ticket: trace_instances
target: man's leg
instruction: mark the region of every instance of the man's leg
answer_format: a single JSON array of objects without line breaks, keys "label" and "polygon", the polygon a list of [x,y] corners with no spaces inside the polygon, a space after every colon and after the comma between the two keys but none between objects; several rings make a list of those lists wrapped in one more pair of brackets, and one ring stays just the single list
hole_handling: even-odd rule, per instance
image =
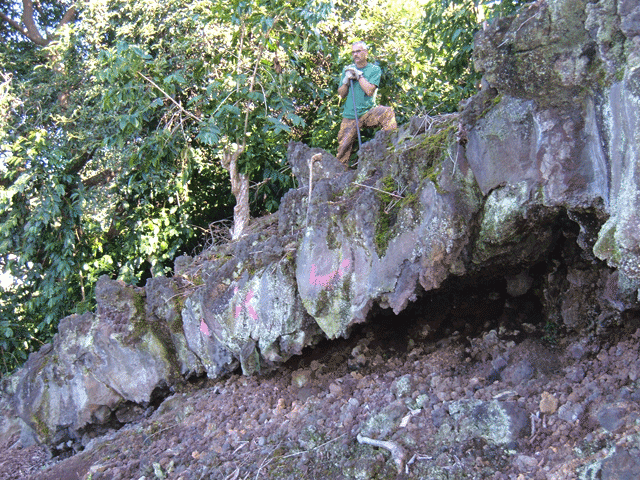
[{"label": "man's leg", "polygon": [[380,126],[382,130],[392,130],[397,128],[394,110],[390,107],[382,106],[375,106],[363,115],[361,119],[361,125],[368,127],[375,127]]},{"label": "man's leg", "polygon": [[348,167],[353,144],[357,136],[356,121],[352,119],[344,119],[343,117],[337,139],[338,143],[337,159],[342,163]]}]

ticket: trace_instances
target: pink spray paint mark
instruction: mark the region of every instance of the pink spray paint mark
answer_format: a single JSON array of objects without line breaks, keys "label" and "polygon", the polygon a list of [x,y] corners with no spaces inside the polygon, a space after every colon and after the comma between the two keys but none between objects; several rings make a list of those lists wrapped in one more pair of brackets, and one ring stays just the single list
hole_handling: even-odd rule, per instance
[{"label": "pink spray paint mark", "polygon": [[310,283],[313,285],[320,286],[328,288],[332,287],[332,283],[334,279],[338,279],[342,277],[346,274],[348,269],[350,265],[350,260],[345,258],[341,263],[338,269],[332,271],[327,274],[323,275],[317,275],[317,268],[315,264],[311,264],[310,279]]},{"label": "pink spray paint mark", "polygon": [[350,260],[348,259],[344,259],[341,263],[339,268],[338,271],[339,278],[345,275],[350,265]]},{"label": "pink spray paint mark", "polygon": [[249,303],[251,299],[252,299],[254,295],[253,291],[249,290],[247,294],[244,304],[244,306],[246,310],[250,317],[251,317],[255,320],[259,319],[258,318],[257,312],[255,310]]},{"label": "pink spray paint mark", "polygon": [[[257,320],[258,318],[257,312],[255,310],[249,303],[252,298],[253,298],[254,294],[253,290],[249,290],[242,305],[236,305],[235,310],[235,318],[238,318],[244,309],[247,313],[252,319]],[[236,286],[234,290],[234,294],[238,294],[238,287]]]},{"label": "pink spray paint mark", "polygon": [[209,338],[211,335],[208,325],[203,321],[205,320],[201,319],[200,328],[201,333]]}]

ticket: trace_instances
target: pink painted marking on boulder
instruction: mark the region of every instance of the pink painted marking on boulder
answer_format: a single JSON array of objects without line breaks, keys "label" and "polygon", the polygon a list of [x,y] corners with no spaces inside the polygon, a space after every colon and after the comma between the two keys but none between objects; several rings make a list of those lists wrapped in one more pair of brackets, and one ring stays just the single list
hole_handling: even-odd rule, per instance
[{"label": "pink painted marking on boulder", "polygon": [[344,259],[337,270],[332,271],[325,275],[317,275],[317,268],[315,264],[311,264],[310,277],[310,282],[312,285],[321,286],[327,288],[331,287],[334,279],[338,279],[342,277],[346,274],[349,267],[351,263],[349,259]]},{"label": "pink painted marking on boulder", "polygon": [[339,278],[345,275],[346,274],[351,262],[350,263],[350,259],[344,259],[341,263],[341,264],[338,270],[338,274]]},{"label": "pink painted marking on boulder", "polygon": [[338,271],[333,271],[325,275],[316,276],[317,268],[315,264],[312,264],[310,274],[310,283],[313,285],[328,287],[331,282]]},{"label": "pink painted marking on boulder", "polygon": [[[257,313],[255,310],[249,303],[252,298],[253,298],[254,294],[253,290],[249,290],[245,298],[243,305],[236,305],[235,310],[235,318],[238,318],[244,309],[246,310],[248,315],[255,320],[259,319]],[[234,290],[234,294],[237,294],[238,289],[237,285]]]},{"label": "pink painted marking on boulder", "polygon": [[201,319],[200,328],[201,333],[209,338],[211,335],[208,325],[203,321],[205,320]]}]

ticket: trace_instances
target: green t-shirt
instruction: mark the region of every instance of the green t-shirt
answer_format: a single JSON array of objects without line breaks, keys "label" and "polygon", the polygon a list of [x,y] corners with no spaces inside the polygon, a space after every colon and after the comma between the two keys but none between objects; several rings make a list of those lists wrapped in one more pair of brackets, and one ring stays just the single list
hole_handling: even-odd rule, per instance
[{"label": "green t-shirt", "polygon": [[[355,96],[358,118],[375,106],[377,89],[373,96],[369,97],[364,92],[357,81],[353,81],[354,86],[349,91],[343,110],[343,118],[350,119],[355,119],[353,100],[352,96],[355,92]],[[364,78],[372,84],[378,87],[381,79],[381,71],[380,67],[369,62],[362,70]],[[356,65],[349,65],[343,69],[342,73],[339,80],[341,83],[347,69]]]}]

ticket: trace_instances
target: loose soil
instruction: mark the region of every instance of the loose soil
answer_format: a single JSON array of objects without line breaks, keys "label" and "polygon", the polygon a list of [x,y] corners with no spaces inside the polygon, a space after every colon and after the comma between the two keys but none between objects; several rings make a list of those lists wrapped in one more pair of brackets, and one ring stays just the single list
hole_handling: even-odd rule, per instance
[{"label": "loose soil", "polygon": [[[1,447],[0,470],[1,479],[53,480],[248,479],[529,479],[622,478],[635,468],[633,457],[620,467],[611,467],[611,455],[627,453],[631,457],[640,450],[640,367],[638,358],[640,331],[637,327],[617,327],[605,335],[549,337],[544,327],[522,323],[518,329],[497,326],[471,336],[452,331],[444,338],[432,338],[428,326],[395,328],[392,316],[361,328],[348,340],[328,342],[289,361],[284,367],[268,375],[248,377],[236,374],[215,382],[200,378],[171,395],[147,418],[94,440],[86,449],[73,455],[52,457],[44,446],[21,447],[17,437]],[[497,444],[480,435],[469,439],[451,414],[454,403],[466,400],[509,402],[527,413],[527,427],[509,443]],[[406,454],[395,459],[390,449],[359,442],[358,434],[391,442]]]}]

